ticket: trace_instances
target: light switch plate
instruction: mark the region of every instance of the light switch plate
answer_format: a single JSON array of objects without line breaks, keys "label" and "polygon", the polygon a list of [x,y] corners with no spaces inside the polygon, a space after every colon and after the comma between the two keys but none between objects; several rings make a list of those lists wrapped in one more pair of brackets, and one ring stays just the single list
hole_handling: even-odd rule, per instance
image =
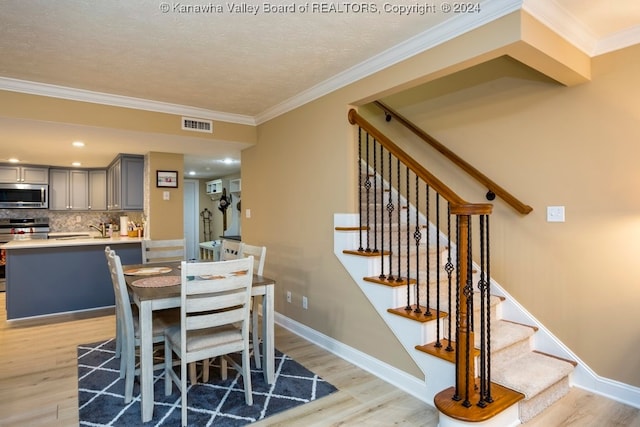
[{"label": "light switch plate", "polygon": [[170,200],[170,192],[168,191],[164,191],[163,194],[163,200]]},{"label": "light switch plate", "polygon": [[548,206],[547,209],[547,222],[565,222],[565,207],[563,206]]}]

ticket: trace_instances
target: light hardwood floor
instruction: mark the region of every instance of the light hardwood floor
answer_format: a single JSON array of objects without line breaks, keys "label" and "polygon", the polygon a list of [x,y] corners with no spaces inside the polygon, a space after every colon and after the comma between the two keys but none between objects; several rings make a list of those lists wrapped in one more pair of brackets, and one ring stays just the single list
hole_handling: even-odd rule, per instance
[{"label": "light hardwood floor", "polygon": [[[104,340],[115,335],[115,323],[113,315],[85,318],[76,317],[57,322],[33,322],[14,325],[6,323],[5,294],[0,292],[0,426],[78,426],[76,346],[82,344]],[[284,329],[276,326],[276,347],[336,386],[340,390],[329,396],[258,422],[255,426],[377,426],[403,425],[408,426],[437,426],[437,413],[433,408],[357,367],[312,344]],[[568,396],[538,417],[525,425],[534,427],[565,426],[640,426],[640,411],[598,396],[574,388]]]}]

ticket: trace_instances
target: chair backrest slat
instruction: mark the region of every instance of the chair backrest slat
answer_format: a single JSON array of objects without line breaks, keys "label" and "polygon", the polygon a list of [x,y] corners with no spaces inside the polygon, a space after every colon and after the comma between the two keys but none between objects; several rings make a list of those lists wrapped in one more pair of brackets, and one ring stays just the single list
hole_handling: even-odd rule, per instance
[{"label": "chair backrest slat", "polygon": [[254,256],[254,274],[262,276],[263,274],[264,267],[266,255],[266,246],[258,246],[242,243],[240,250],[240,256],[243,257]]},{"label": "chair backrest slat", "polygon": [[223,239],[221,244],[220,251],[220,260],[225,261],[239,258],[240,256],[242,243],[240,242],[230,240],[226,239]]},{"label": "chair backrest slat", "polygon": [[185,240],[183,239],[175,239],[171,240],[142,240],[142,259],[144,264],[175,261],[182,261],[186,259]]}]

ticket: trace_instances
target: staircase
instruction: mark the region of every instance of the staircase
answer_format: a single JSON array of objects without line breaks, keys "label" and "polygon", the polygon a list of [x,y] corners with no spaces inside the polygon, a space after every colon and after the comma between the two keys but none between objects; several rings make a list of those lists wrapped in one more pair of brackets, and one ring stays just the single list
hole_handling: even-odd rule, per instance
[{"label": "staircase", "polygon": [[[422,322],[405,315],[406,287],[377,283],[373,280],[380,274],[380,257],[387,258],[383,255],[358,254],[358,235],[357,216],[341,215],[337,217],[335,236],[335,252],[373,306],[395,334],[405,349],[424,373],[430,400],[435,398],[438,393],[452,386],[455,380],[455,354],[443,350],[448,344],[449,333],[444,318],[455,315],[455,309],[450,315],[446,306],[441,308],[440,318]],[[574,367],[573,363],[535,350],[534,344],[537,328],[503,319],[501,307],[505,298],[494,294],[491,298],[491,311],[494,321],[491,330],[492,381],[522,394],[523,398],[519,401],[516,412],[511,414],[507,424],[502,417],[499,425],[515,425],[528,421],[568,392],[570,385],[570,375]],[[441,279],[441,301],[447,301],[448,279]],[[438,349],[434,345],[438,324],[443,333],[442,348]],[[435,283],[429,283],[431,301],[437,300],[434,294]],[[475,347],[479,348],[480,344],[476,338]],[[436,258],[432,250],[430,256]],[[430,310],[435,313],[435,306]]]},{"label": "staircase", "polygon": [[[528,316],[514,314],[513,308],[519,306],[490,276],[483,241],[481,255],[461,255],[467,251],[472,254],[471,239],[459,224],[453,233],[449,222],[440,223],[440,217],[429,210],[434,201],[420,201],[419,179],[427,180],[426,193],[434,186],[447,201],[470,208],[470,213],[480,209],[464,202],[427,172],[411,162],[393,143],[385,142],[382,134],[376,134],[374,144],[382,140],[383,148],[369,152],[369,133],[363,139],[367,154],[361,154],[360,214],[337,214],[335,218],[334,252],[374,307],[424,374],[428,401],[434,401],[441,414],[439,427],[466,425],[501,426],[517,425],[530,420],[569,391],[571,376],[576,363],[538,350],[538,328],[521,321]],[[456,356],[456,336],[469,337],[468,344],[461,338]],[[460,249],[461,257],[457,259],[458,247],[468,238],[469,245]],[[450,209],[448,216],[460,219],[461,215]],[[400,175],[400,169],[406,169],[406,185]],[[461,270],[464,279],[458,283],[457,276]],[[409,184],[415,174],[415,191],[412,196],[413,178]],[[389,161],[384,165],[387,153],[389,149]],[[472,373],[464,380],[464,371]],[[488,249],[488,217],[486,244]],[[475,256],[482,256],[478,265]],[[469,224],[468,235],[473,235]],[[452,233],[458,240],[451,240]]]}]

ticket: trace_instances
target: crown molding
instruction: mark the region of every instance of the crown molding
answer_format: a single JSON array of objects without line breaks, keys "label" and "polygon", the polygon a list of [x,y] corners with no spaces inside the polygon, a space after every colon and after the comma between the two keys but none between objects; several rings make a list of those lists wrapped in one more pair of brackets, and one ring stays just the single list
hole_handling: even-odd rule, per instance
[{"label": "crown molding", "polygon": [[596,56],[604,54],[640,43],[640,25],[638,25],[623,31],[618,32],[597,41],[593,54],[593,56]]},{"label": "crown molding", "polygon": [[256,116],[256,124],[260,124],[265,122],[323,96],[423,52],[508,14],[518,10],[522,7],[522,0],[507,0],[498,2],[486,0],[481,3],[481,13],[475,14],[459,14],[403,42],[312,87],[268,109]]},{"label": "crown molding", "polygon": [[589,29],[564,8],[559,5],[553,0],[547,0],[543,1],[537,0],[524,0],[523,9],[543,24],[551,29],[560,36],[591,57],[596,45],[597,38]]},{"label": "crown molding", "polygon": [[248,116],[214,111],[200,108],[118,95],[91,91],[48,84],[21,80],[4,77],[0,77],[0,90],[10,91],[57,98],[127,108],[185,116],[248,125],[256,125],[255,118]]}]

